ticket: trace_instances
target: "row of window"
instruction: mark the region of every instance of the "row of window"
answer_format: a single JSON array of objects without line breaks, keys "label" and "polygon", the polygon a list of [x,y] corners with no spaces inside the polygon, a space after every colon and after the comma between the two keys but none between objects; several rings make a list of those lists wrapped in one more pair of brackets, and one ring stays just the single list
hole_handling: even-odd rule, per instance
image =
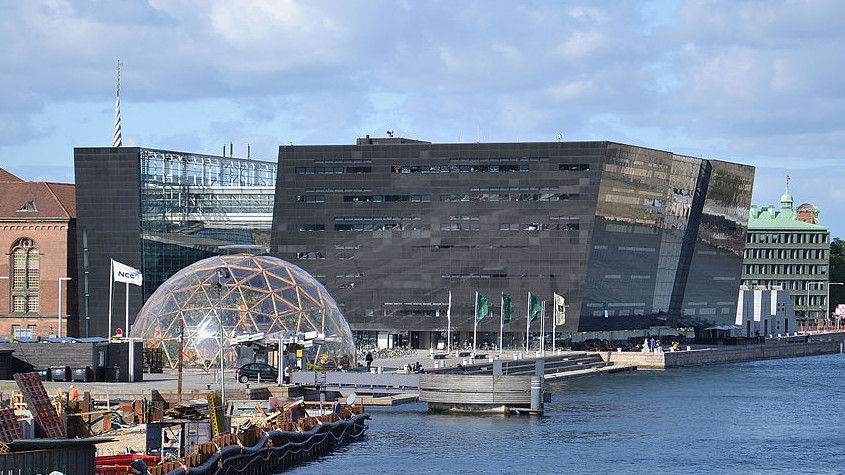
[{"label": "row of window", "polygon": [[306,193],[360,193],[373,192],[372,188],[306,188]]},{"label": "row of window", "polygon": [[[385,221],[383,222],[373,222],[334,224],[334,231],[339,232],[400,231],[409,230],[408,225],[394,221]],[[518,223],[500,223],[499,231],[545,231],[549,230],[560,231],[578,231],[581,225],[577,222],[566,222],[564,223],[528,223],[523,226]],[[440,224],[440,230],[449,232],[456,231],[480,231],[480,224],[453,222],[458,221],[478,219],[477,217],[451,216],[452,222]],[[299,232],[321,232],[326,230],[325,224],[307,223],[296,226]],[[363,221],[379,221],[377,217],[335,217],[336,221],[346,220]],[[425,225],[414,225],[413,230],[427,230]],[[413,220],[410,218],[393,218],[398,219]]]},{"label": "row of window", "polygon": [[827,275],[827,265],[788,264],[744,264],[745,273],[749,275]]},{"label": "row of window", "polygon": [[431,195],[347,195],[343,197],[343,202],[374,202],[378,203],[381,202],[431,202]]},{"label": "row of window", "polygon": [[295,167],[295,173],[301,175],[308,175],[343,174],[353,174],[372,173],[372,167],[366,166],[341,166],[337,167]]},{"label": "row of window", "polygon": [[440,195],[440,202],[524,202],[533,201],[537,202],[552,201],[560,201],[579,200],[580,194],[553,193],[537,193],[533,194],[521,193],[509,194],[511,193],[484,193],[480,194],[462,194]]},{"label": "row of window", "polygon": [[[400,165],[392,166],[391,171],[397,174],[403,174],[420,173],[424,174],[441,173],[493,173],[526,172],[530,171],[528,164],[479,164],[469,165]],[[350,174],[372,173],[372,166],[329,166],[327,167],[295,167],[295,173],[299,175]],[[583,172],[590,171],[590,164],[559,164],[559,171],[568,171]],[[314,163],[338,163],[342,161],[318,161]],[[370,161],[363,161],[351,163],[371,163]],[[488,162],[493,161],[487,158]]]},{"label": "row of window", "polygon": [[502,165],[482,165],[444,165],[440,166],[436,165],[410,166],[393,166],[392,171],[395,173],[405,174],[412,173],[486,173],[525,172],[530,171],[528,164]]},{"label": "row of window", "polygon": [[[580,194],[552,193],[484,193],[480,194],[466,194],[440,195],[440,202],[508,202],[531,201],[567,201],[580,198]],[[390,202],[411,202],[426,203],[431,202],[431,195],[347,195],[343,197],[343,202],[371,202],[375,203]],[[324,203],[326,199],[325,195],[297,195],[296,202],[301,203]]]},{"label": "row of window", "polygon": [[768,288],[773,288],[778,287],[784,290],[794,291],[790,294],[794,297],[802,294],[806,297],[808,290],[812,292],[826,292],[828,283],[826,281],[790,280],[755,280],[757,279],[749,281],[754,285],[762,285]]},{"label": "row of window", "polygon": [[823,232],[815,233],[771,233],[749,232],[747,235],[747,243],[762,243],[785,244],[822,244],[828,242],[828,234]]},{"label": "row of window", "polygon": [[794,260],[798,259],[805,260],[827,260],[829,251],[821,249],[746,249],[744,259],[775,259],[784,260],[789,259]]},{"label": "row of window", "polygon": [[335,224],[333,229],[337,232],[343,232],[350,231],[357,232],[380,231],[403,231],[406,229],[406,225],[401,223],[388,222],[386,223],[360,224]]},{"label": "row of window", "polygon": [[338,216],[333,219],[336,221],[404,221],[418,221],[422,218],[418,216]]}]

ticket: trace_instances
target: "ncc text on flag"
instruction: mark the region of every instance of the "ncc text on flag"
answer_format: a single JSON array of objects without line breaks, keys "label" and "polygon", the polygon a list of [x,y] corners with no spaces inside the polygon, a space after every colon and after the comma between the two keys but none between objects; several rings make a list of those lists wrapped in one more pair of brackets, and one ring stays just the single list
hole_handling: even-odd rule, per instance
[{"label": "ncc text on flag", "polygon": [[139,270],[113,260],[113,279],[118,282],[129,283],[140,286],[142,285],[142,275]]}]

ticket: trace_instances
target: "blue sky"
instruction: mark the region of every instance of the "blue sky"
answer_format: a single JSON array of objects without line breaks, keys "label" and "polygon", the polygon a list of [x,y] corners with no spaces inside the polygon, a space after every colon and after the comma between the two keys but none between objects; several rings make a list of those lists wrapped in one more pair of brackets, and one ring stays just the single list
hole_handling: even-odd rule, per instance
[{"label": "blue sky", "polygon": [[253,157],[275,161],[280,144],[348,144],[367,134],[378,136],[390,128],[398,135],[437,142],[552,141],[560,132],[565,140],[610,140],[756,166],[754,204],[778,204],[789,174],[796,204],[811,203],[821,208],[820,220],[837,237],[845,237],[845,160],[840,153],[845,139],[845,85],[843,67],[845,3],[837,0],[561,1],[470,1],[119,0],[0,0],[0,56],[5,60],[0,79],[0,166],[24,179],[73,182],[73,147],[111,145],[116,63],[121,60],[121,104],[124,144],[216,154],[232,141],[236,156],[245,156],[248,143]]}]

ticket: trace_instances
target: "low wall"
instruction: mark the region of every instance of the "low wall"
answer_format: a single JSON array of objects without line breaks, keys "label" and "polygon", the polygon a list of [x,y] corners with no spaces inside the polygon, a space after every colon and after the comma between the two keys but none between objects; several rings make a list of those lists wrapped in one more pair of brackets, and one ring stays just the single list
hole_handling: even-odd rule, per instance
[{"label": "low wall", "polygon": [[531,375],[494,376],[490,375],[432,374],[424,374],[420,376],[419,389],[419,400],[425,402],[458,405],[484,405],[529,406],[531,402]]},{"label": "low wall", "polygon": [[843,341],[825,341],[796,342],[788,343],[774,343],[733,347],[716,347],[686,351],[664,352],[600,352],[602,359],[611,364],[618,365],[632,365],[640,369],[662,369],[676,367],[721,364],[748,361],[839,353],[843,345]]}]

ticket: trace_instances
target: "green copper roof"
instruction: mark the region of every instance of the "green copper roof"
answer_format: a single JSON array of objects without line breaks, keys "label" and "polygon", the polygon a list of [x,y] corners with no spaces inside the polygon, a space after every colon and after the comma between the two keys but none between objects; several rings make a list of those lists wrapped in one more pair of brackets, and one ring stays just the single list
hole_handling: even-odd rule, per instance
[{"label": "green copper roof", "polygon": [[[795,219],[795,212],[791,209],[784,209],[776,210],[774,206],[766,206],[759,208],[755,205],[751,205],[748,227],[748,231],[771,230],[800,231],[802,230],[819,232],[829,230],[824,226],[799,221]],[[791,201],[791,196],[788,192],[784,195],[784,199],[788,194]]]}]

